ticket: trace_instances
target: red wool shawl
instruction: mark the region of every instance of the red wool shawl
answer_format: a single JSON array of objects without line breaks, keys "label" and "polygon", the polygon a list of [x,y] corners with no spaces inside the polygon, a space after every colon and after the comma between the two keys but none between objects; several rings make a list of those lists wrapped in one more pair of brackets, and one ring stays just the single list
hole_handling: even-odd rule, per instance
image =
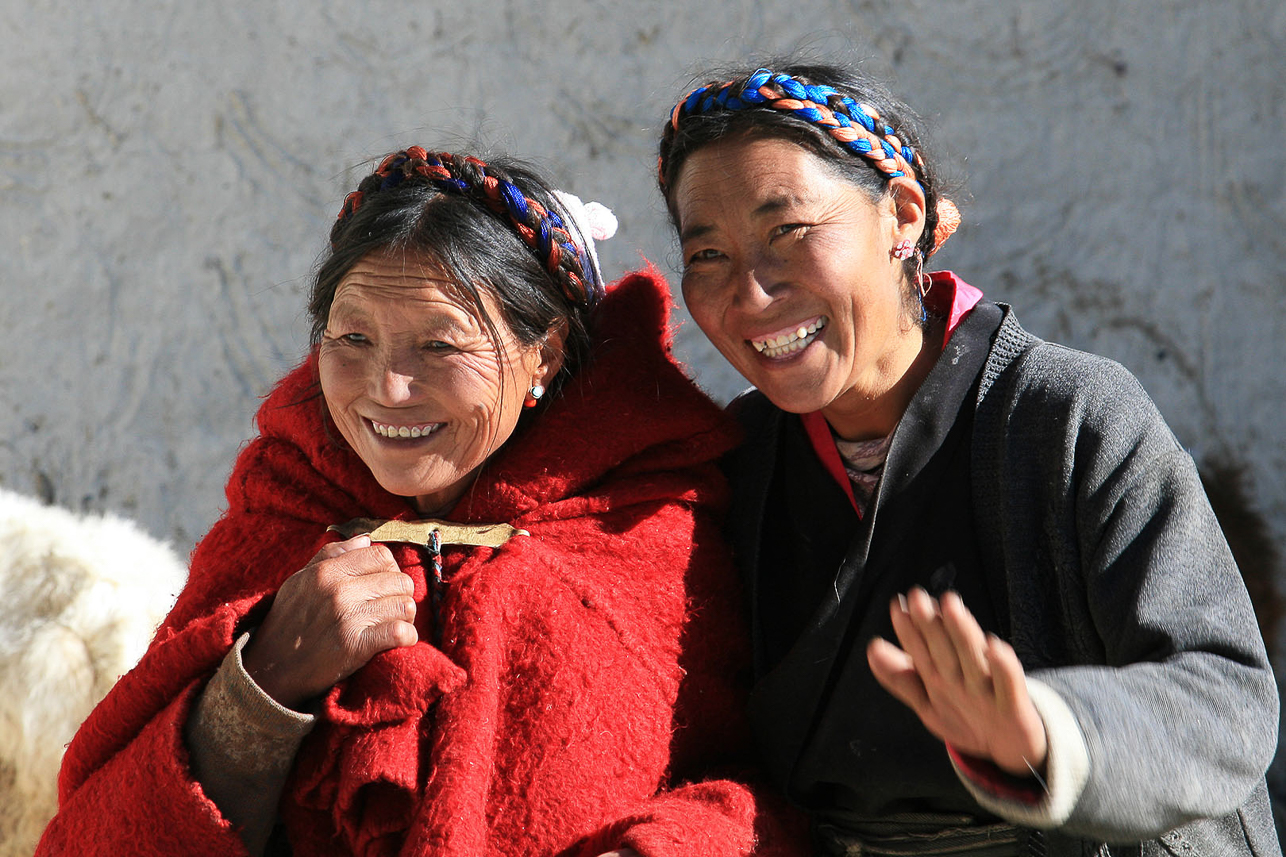
[{"label": "red wool shawl", "polygon": [[[737,762],[745,750],[742,687],[746,643],[734,573],[717,529],[726,491],[715,462],[736,440],[722,413],[693,387],[670,357],[669,300],[665,282],[652,270],[620,281],[599,307],[594,360],[533,423],[495,455],[449,518],[464,522],[509,522],[531,532],[500,548],[447,548],[440,649],[433,647],[424,568],[414,548],[398,547],[394,556],[416,583],[421,643],[380,654],[321,701],[319,723],[303,744],[280,807],[297,855],[592,855],[627,845],[647,855],[743,855],[761,838],[759,853],[793,851],[793,827],[738,781],[708,778],[710,766]],[[279,383],[258,414],[259,435],[240,454],[227,487],[228,510],[194,551],[189,582],[144,658],[91,714],[68,749],[60,778],[61,809],[42,840],[40,854],[208,855],[245,853],[239,837],[191,778],[182,731],[193,701],[241,631],[255,624],[272,593],[326,541],[325,526],[358,517],[414,518],[408,502],[383,490],[329,422],[317,393],[315,359],[311,358]]]}]

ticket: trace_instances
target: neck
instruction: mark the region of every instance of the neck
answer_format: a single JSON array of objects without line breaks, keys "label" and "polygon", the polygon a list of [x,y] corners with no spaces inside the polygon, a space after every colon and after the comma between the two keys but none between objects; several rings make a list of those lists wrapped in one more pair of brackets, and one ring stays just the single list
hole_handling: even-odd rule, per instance
[{"label": "neck", "polygon": [[942,333],[940,321],[933,321],[926,332],[918,324],[907,333],[906,346],[892,357],[892,370],[889,374],[893,381],[886,389],[875,397],[861,396],[857,390],[850,390],[848,395],[839,397],[829,406],[822,409],[823,415],[834,432],[842,439],[852,441],[873,439],[887,436],[893,432],[913,397],[935,364],[941,351]]}]

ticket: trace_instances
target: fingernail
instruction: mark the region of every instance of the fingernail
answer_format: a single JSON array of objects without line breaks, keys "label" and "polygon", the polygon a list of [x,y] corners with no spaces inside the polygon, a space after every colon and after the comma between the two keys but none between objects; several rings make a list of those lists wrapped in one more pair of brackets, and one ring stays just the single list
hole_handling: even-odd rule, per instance
[{"label": "fingernail", "polygon": [[898,602],[900,607],[903,612],[909,612],[909,603],[905,594],[899,593],[897,596]]}]

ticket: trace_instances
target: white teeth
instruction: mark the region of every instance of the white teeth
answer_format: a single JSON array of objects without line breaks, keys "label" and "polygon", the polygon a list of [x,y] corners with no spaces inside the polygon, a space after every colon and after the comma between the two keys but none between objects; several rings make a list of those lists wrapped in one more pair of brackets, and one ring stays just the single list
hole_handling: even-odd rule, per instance
[{"label": "white teeth", "polygon": [[418,438],[430,435],[438,428],[440,424],[429,424],[418,426],[397,426],[371,421],[372,429],[382,437],[391,438]]},{"label": "white teeth", "polygon": [[769,337],[763,340],[751,340],[751,344],[757,351],[769,357],[779,357],[805,348],[816,338],[815,334],[826,326],[827,320],[824,316],[807,325],[802,325],[794,331],[774,337]]}]

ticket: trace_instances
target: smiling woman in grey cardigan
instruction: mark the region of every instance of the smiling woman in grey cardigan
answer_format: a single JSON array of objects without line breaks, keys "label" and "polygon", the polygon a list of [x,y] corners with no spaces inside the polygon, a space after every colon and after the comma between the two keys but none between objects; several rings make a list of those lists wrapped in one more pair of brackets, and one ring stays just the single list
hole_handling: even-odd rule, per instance
[{"label": "smiling woman in grey cardigan", "polygon": [[747,438],[728,464],[737,499],[728,524],[750,595],[757,661],[752,715],[765,761],[783,791],[812,814],[820,848],[830,854],[1093,854],[1280,855],[1262,778],[1276,744],[1277,691],[1245,588],[1189,458],[1133,376],[1111,361],[1040,341],[1023,330],[1012,312],[948,272],[923,274],[923,265],[960,220],[921,151],[911,112],[873,83],[834,67],[748,68],[694,90],[672,111],[660,147],[660,181],[683,248],[683,292],[692,317],[721,352],[756,387],[733,404]]}]

